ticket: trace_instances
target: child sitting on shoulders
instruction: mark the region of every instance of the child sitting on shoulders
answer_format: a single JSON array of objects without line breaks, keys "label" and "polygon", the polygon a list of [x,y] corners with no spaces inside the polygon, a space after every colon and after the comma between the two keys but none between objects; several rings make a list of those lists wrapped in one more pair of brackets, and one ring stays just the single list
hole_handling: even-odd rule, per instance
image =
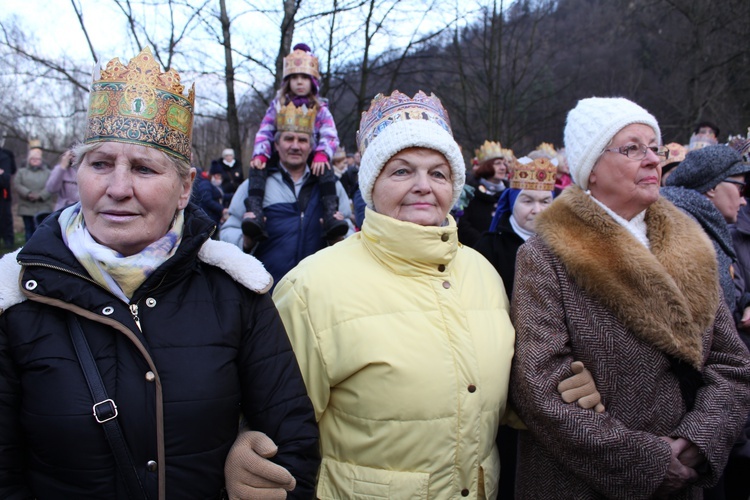
[{"label": "child sitting on shoulders", "polygon": [[252,160],[250,164],[248,191],[248,197],[245,201],[247,211],[252,213],[254,217],[246,217],[242,223],[242,230],[245,235],[254,239],[262,239],[266,238],[263,210],[266,177],[265,166],[271,156],[274,137],[276,130],[276,116],[279,109],[291,102],[294,106],[317,110],[312,140],[315,147],[311,168],[312,174],[319,177],[318,181],[322,198],[324,235],[327,240],[335,240],[345,235],[348,230],[348,223],[333,216],[338,210],[339,201],[336,192],[336,177],[331,167],[330,162],[339,143],[336,127],[326,100],[317,96],[319,74],[317,57],[312,54],[308,46],[300,43],[294,46],[293,51],[284,59],[283,78],[282,86],[266,112],[256,136]]}]

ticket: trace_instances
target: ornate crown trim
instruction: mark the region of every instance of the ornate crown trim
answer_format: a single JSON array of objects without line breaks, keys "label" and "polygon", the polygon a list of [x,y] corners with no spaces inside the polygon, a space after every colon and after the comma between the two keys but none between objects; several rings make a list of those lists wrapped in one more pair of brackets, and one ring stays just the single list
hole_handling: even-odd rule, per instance
[{"label": "ornate crown trim", "polygon": [[303,133],[313,135],[315,119],[318,111],[316,106],[309,108],[305,105],[297,107],[291,102],[284,106],[278,106],[275,122],[278,131],[283,131]]},{"label": "ornate crown trim", "polygon": [[84,143],[112,141],[137,144],[156,148],[186,161],[190,160],[195,95],[193,84],[187,96],[183,96],[184,86],[180,84],[180,75],[172,69],[163,74],[150,49],[146,47],[125,66],[116,58],[109,61],[98,79],[93,82],[89,99],[88,120]]},{"label": "ornate crown trim", "polygon": [[318,58],[311,53],[298,49],[293,51],[284,58],[283,69],[283,78],[293,74],[305,74],[318,79],[320,78],[319,71],[319,63]]},{"label": "ornate crown trim", "polygon": [[357,143],[359,151],[363,154],[367,147],[385,128],[394,123],[409,120],[425,120],[435,123],[452,135],[449,117],[447,112],[443,107],[438,97],[433,94],[428,96],[421,90],[412,98],[396,90],[389,96],[379,94],[374,97],[368,111],[362,113],[359,130],[357,134]]},{"label": "ornate crown trim", "polygon": [[554,190],[555,180],[557,169],[550,161],[549,159],[541,157],[533,160],[527,157],[525,157],[516,161],[512,169],[510,181],[510,187],[516,189],[540,191],[550,191]]}]

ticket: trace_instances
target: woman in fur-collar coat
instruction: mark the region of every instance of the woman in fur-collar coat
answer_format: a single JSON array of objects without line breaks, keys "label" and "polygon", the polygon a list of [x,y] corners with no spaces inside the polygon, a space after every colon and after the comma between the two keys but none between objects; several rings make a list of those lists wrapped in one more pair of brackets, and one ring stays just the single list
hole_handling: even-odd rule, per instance
[{"label": "woman in fur-collar coat", "polygon": [[[717,482],[750,405],[750,359],[719,292],[716,256],[708,239],[696,223],[664,199],[658,199],[660,134],[655,118],[625,98],[581,100],[568,117],[565,139],[575,185],[567,190],[536,220],[537,235],[519,250],[512,314],[517,334],[511,389],[517,411],[529,430],[522,432],[517,497],[538,499],[565,498],[702,498],[702,489]],[[607,410],[603,413],[585,412],[554,399],[555,381],[566,375],[571,359],[581,360],[590,367]]]}]

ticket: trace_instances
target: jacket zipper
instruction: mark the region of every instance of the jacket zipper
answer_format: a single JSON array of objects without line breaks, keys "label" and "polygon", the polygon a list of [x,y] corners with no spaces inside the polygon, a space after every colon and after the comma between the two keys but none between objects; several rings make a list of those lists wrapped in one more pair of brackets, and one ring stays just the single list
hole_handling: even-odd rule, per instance
[{"label": "jacket zipper", "polygon": [[69,269],[61,267],[43,263],[32,262],[28,263],[24,263],[17,261],[19,265],[24,266],[35,266],[48,268],[76,276],[85,280],[99,287],[100,288],[109,292],[109,290],[89,277],[75,272]]},{"label": "jacket zipper", "polygon": [[137,303],[131,303],[129,306],[130,311],[137,326],[142,333],[142,328],[140,322],[140,320],[138,314],[138,307]]},{"label": "jacket zipper", "polygon": [[[110,291],[100,284],[88,277],[65,268],[48,264],[32,262],[24,264],[18,263],[27,266],[34,266],[45,267],[76,276],[89,282],[108,292]],[[140,332],[142,332],[142,329],[138,312],[138,307],[137,303],[130,303],[129,308],[132,316]]]}]

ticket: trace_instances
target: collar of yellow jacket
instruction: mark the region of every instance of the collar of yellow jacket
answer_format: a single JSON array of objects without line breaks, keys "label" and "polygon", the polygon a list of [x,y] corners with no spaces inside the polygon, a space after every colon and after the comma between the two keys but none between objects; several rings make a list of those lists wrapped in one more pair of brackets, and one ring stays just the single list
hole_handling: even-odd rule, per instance
[{"label": "collar of yellow jacket", "polygon": [[444,226],[423,226],[408,222],[404,222],[376,212],[367,208],[365,220],[361,231],[363,244],[376,260],[396,274],[414,276],[426,275],[440,277],[448,273],[459,247],[456,222],[449,214]]}]

